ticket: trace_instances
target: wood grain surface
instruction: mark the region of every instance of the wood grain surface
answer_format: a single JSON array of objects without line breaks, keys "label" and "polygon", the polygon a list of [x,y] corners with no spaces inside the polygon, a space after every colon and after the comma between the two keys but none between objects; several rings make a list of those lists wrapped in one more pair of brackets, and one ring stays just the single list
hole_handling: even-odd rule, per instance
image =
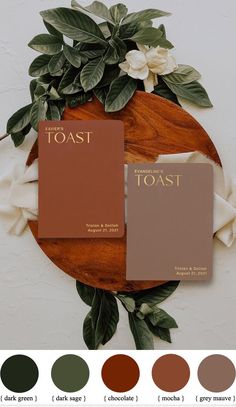
[{"label": "wood grain surface", "polygon": [[[154,162],[159,154],[179,153],[197,150],[202,152],[221,165],[220,160],[215,147],[207,133],[196,120],[180,107],[158,96],[138,91],[126,107],[120,112],[105,114],[103,105],[96,99],[74,109],[66,108],[63,120],[95,120],[114,119],[123,120],[125,127],[125,163],[140,162]],[[30,221],[29,225],[34,236],[44,253],[62,270],[74,278],[88,285],[107,290],[118,291],[134,291],[141,290],[159,285],[163,283],[159,281],[126,281],[126,235],[120,239],[37,239],[37,222]],[[38,155],[37,142],[33,148],[26,164],[30,165]]]}]

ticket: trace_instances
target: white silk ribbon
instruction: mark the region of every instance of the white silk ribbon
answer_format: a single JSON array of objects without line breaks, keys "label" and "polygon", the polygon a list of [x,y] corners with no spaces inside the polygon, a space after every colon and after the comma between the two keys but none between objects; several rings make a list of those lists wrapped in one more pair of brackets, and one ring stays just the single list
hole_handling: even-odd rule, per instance
[{"label": "white silk ribbon", "polygon": [[17,164],[11,170],[0,177],[0,189],[5,191],[5,199],[0,205],[0,214],[1,218],[6,225],[8,232],[12,234],[19,235],[22,233],[27,225],[27,220],[36,220],[38,213],[38,160],[35,160],[33,164],[29,167]]}]

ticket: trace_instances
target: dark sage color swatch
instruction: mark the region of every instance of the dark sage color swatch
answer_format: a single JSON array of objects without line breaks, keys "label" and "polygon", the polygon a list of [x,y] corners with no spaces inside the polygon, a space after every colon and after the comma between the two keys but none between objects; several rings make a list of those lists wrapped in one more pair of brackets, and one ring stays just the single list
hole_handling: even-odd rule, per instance
[{"label": "dark sage color swatch", "polygon": [[5,387],[9,390],[16,393],[23,393],[29,391],[34,387],[38,380],[39,375],[38,368],[36,364],[30,357],[23,355],[14,355],[6,360],[3,364],[1,370],[1,379]]},{"label": "dark sage color swatch", "polygon": [[198,371],[198,378],[202,386],[207,390],[213,392],[221,392],[225,391],[234,383],[235,379],[235,367],[233,363],[225,356],[216,354],[207,357],[203,360],[199,366]]},{"label": "dark sage color swatch", "polygon": [[52,368],[51,374],[53,382],[57,388],[65,392],[76,392],[80,390],[87,384],[89,377],[89,369],[87,363],[80,357],[76,355],[69,354],[63,356],[56,360]]},{"label": "dark sage color swatch", "polygon": [[135,387],[139,379],[140,373],[139,368],[135,360],[130,357],[126,355],[118,354],[120,355],[115,355],[109,358],[104,364],[102,370],[102,378],[105,385],[111,390],[115,392],[125,392],[130,390]]},{"label": "dark sage color swatch", "polygon": [[181,357],[175,354],[169,354],[161,357],[156,361],[154,365],[152,370],[152,374],[153,380],[157,387],[166,392],[175,392],[180,390],[184,388],[188,382],[190,377],[190,369],[188,363]]}]

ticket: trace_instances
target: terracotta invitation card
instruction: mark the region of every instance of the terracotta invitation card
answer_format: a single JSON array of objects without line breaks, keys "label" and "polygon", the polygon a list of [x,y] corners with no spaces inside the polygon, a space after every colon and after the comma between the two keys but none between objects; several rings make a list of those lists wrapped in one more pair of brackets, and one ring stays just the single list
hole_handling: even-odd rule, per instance
[{"label": "terracotta invitation card", "polygon": [[213,173],[211,164],[156,164],[131,164],[128,168],[128,214],[127,237],[127,280],[209,280],[212,274],[213,213]]},{"label": "terracotta invitation card", "polygon": [[40,238],[76,238],[121,237],[124,233],[124,130],[122,121],[110,120],[96,120],[94,121],[45,121],[40,123],[39,134],[39,226],[38,233]]}]

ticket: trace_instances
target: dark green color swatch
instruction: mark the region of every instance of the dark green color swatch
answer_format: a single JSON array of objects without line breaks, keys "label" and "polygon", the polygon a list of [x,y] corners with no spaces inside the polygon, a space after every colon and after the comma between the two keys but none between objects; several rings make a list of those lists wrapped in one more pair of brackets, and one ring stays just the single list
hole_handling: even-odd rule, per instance
[{"label": "dark green color swatch", "polygon": [[6,360],[2,366],[1,371],[1,379],[5,387],[12,392],[21,393],[27,392],[33,388],[37,382],[39,374],[37,365],[30,357],[23,355],[14,355]]},{"label": "dark green color swatch", "polygon": [[52,379],[56,387],[65,392],[76,392],[80,390],[87,384],[89,377],[89,369],[87,364],[81,357],[74,355],[65,355],[58,359],[53,365],[51,375],[52,375]]}]

